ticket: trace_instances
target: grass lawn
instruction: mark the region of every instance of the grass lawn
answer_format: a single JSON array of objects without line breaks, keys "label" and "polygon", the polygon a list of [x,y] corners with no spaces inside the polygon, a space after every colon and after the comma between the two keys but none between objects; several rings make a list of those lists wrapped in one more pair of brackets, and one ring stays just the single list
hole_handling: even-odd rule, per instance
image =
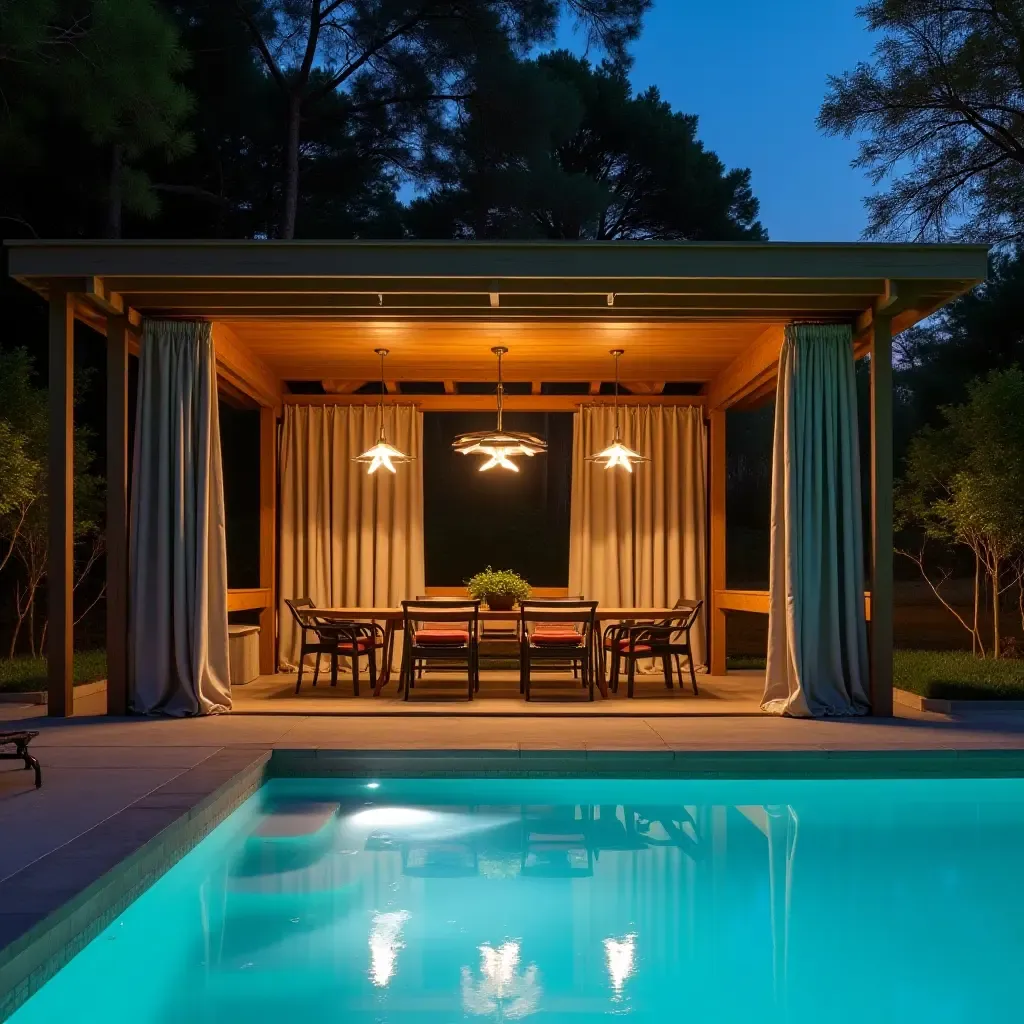
[{"label": "grass lawn", "polygon": [[[43,690],[47,689],[47,673],[46,658],[23,656],[12,660],[0,659],[0,691],[13,692],[22,692]],[[105,650],[82,651],[74,653],[74,680],[76,685],[104,679],[106,675]]]},{"label": "grass lawn", "polygon": [[909,650],[897,650],[894,654],[894,686],[927,697],[963,700],[1024,700],[1024,659],[979,659],[966,652]]}]

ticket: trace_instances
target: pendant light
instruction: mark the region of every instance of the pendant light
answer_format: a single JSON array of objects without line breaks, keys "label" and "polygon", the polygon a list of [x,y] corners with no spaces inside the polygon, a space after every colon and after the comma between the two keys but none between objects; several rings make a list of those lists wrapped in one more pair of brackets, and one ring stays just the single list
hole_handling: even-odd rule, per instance
[{"label": "pendant light", "polygon": [[385,385],[384,360],[388,353],[388,349],[378,348],[373,351],[380,356],[381,368],[381,390],[378,408],[378,439],[376,444],[353,460],[369,464],[368,474],[373,474],[382,466],[392,473],[396,473],[395,463],[408,463],[415,458],[404,454],[387,442],[384,424],[384,397],[386,389]]},{"label": "pendant light", "polygon": [[619,385],[619,358],[625,351],[621,349],[614,349],[609,352],[615,359],[615,385],[613,402],[614,408],[614,435],[611,443],[606,449],[592,456],[588,457],[587,461],[603,463],[606,469],[621,466],[631,473],[633,464],[639,464],[650,460],[624,445],[621,438],[620,420],[618,403]]},{"label": "pendant light", "polygon": [[456,438],[451,447],[462,454],[481,454],[489,457],[480,467],[481,472],[497,467],[516,472],[520,469],[511,459],[517,455],[531,456],[546,451],[547,443],[533,434],[503,430],[503,396],[502,357],[509,350],[505,347],[497,346],[490,350],[498,359],[497,408],[497,424],[495,430],[465,433]]}]

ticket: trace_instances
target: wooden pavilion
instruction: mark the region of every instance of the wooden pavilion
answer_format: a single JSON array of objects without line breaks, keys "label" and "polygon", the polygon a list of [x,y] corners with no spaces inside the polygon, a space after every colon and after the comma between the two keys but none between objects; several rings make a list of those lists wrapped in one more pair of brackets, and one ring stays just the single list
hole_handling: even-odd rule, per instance
[{"label": "wooden pavilion", "polygon": [[[606,375],[609,348],[623,348],[622,379],[637,403],[698,405],[709,424],[708,594],[711,673],[725,671],[725,615],[731,611],[768,611],[768,594],[727,590],[725,569],[725,417],[727,410],[754,403],[774,391],[785,325],[804,322],[852,323],[855,356],[871,356],[870,694],[872,714],[889,715],[892,708],[892,338],[986,278],[987,250],[983,246],[902,244],[201,241],[18,241],[9,244],[9,272],[49,303],[50,479],[49,714],[69,715],[72,708],[72,514],[73,324],[77,318],[106,335],[108,348],[107,477],[107,631],[109,712],[124,713],[129,700],[127,663],[129,486],[128,359],[139,348],[143,318],[200,318],[213,323],[219,388],[226,399],[261,410],[260,588],[229,593],[229,608],[261,610],[261,670],[275,669],[276,423],[285,404],[374,403],[377,396],[353,393],[379,373],[374,348],[389,348],[387,402],[414,401],[426,411],[492,410],[492,396],[459,393],[460,383],[493,379],[492,345],[507,345],[506,379],[531,382],[531,393],[506,397],[508,410],[557,411],[608,401],[593,384],[587,397],[547,393],[558,382],[589,382]],[[441,382],[444,392],[402,398],[402,382]],[[322,381],[326,394],[294,394],[289,382]],[[668,382],[691,384],[690,394],[664,392]]]}]

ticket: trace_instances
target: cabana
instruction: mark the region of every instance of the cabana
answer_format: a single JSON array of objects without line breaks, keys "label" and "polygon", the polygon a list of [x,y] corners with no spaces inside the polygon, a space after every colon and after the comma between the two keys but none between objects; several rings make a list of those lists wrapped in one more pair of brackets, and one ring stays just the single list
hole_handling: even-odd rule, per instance
[{"label": "cabana", "polygon": [[[349,409],[337,443],[354,445],[344,464],[377,439],[376,396],[355,393],[381,374],[377,349],[387,349],[385,409],[389,443],[416,446],[418,413],[494,409],[494,395],[460,393],[460,382],[494,381],[494,347],[504,348],[504,378],[531,383],[530,394],[505,395],[505,411],[578,411],[574,459],[610,441],[609,396],[555,394],[557,383],[609,380],[610,350],[624,350],[618,366],[631,410],[684,410],[691,456],[670,455],[672,465],[687,465],[686,501],[700,498],[683,576],[708,611],[701,624],[711,675],[725,674],[725,618],[730,611],[771,612],[767,707],[790,714],[892,712],[892,338],[983,280],[988,266],[985,246],[910,244],[197,241],[17,241],[9,245],[9,272],[49,303],[50,480],[49,713],[72,713],[72,516],[73,328],[76,317],[107,337],[107,612],[108,710],[115,714],[155,707],[139,698],[140,688],[162,693],[160,709],[185,713],[222,709],[203,681],[226,671],[220,623],[229,609],[259,609],[261,671],[275,672],[293,639],[282,602],[310,582],[294,539],[311,521],[307,494],[300,514],[279,465],[312,450],[316,430],[297,411]],[[725,416],[777,392],[771,591],[727,590],[725,558]],[[220,463],[215,393],[260,410],[260,587],[227,593],[217,503]],[[862,548],[853,360],[870,354],[870,522],[866,560]],[[408,555],[366,510],[363,523],[392,564]],[[137,410],[128,408],[128,356],[146,347]],[[416,596],[416,571],[405,570],[388,602]],[[605,585],[578,565],[569,579],[589,592]],[[405,395],[402,382],[440,382],[437,394]],[[652,436],[626,416],[625,444]],[[322,381],[325,394],[295,394],[294,382]],[[636,471],[662,480],[666,455]],[[129,417],[136,422],[135,474],[130,474]],[[410,483],[395,500],[415,509],[417,490]],[[678,557],[662,544],[661,560]],[[584,502],[573,493],[574,518]]]}]

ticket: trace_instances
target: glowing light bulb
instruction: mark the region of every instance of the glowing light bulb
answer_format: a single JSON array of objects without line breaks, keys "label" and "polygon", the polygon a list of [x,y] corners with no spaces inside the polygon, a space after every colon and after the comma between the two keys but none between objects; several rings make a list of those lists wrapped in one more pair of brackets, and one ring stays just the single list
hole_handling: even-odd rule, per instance
[{"label": "glowing light bulb", "polygon": [[592,461],[599,462],[604,462],[606,470],[619,466],[624,468],[631,473],[633,464],[646,461],[645,457],[627,447],[619,441],[615,441],[607,448],[592,457]]},{"label": "glowing light bulb", "polygon": [[368,474],[372,474],[382,467],[394,474],[396,470],[391,460],[408,461],[407,457],[401,452],[384,441],[380,441],[357,458],[359,462],[369,462]]}]

